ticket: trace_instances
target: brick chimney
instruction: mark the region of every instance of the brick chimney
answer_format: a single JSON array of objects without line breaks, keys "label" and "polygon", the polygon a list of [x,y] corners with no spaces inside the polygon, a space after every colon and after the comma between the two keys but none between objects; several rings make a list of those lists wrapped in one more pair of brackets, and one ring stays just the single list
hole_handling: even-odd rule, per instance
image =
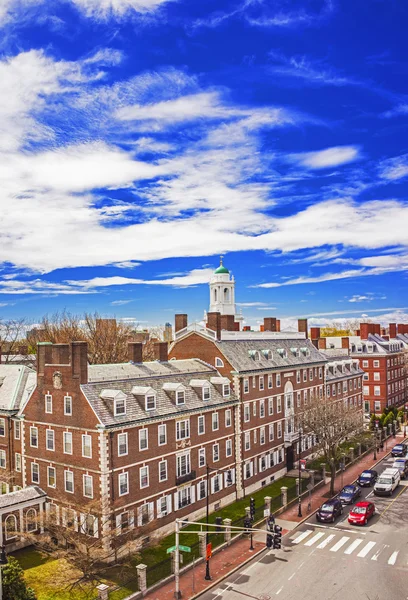
[{"label": "brick chimney", "polygon": [[[391,339],[394,338],[396,338],[397,334],[397,324],[395,323],[390,323],[389,326],[389,334]],[[398,328],[399,330],[399,325]]]},{"label": "brick chimney", "polygon": [[373,329],[372,333],[377,335],[381,336],[381,325],[379,324],[373,324]]},{"label": "brick chimney", "polygon": [[276,332],[278,331],[277,326],[277,319],[275,318],[266,318],[268,317],[264,318],[264,331],[272,332]]},{"label": "brick chimney", "polygon": [[298,319],[298,332],[306,333],[305,334],[306,339],[308,336],[308,324],[307,319],[303,318],[304,319]]},{"label": "brick chimney", "polygon": [[251,331],[251,326],[244,326],[243,329],[243,331]]},{"label": "brick chimney", "polygon": [[234,322],[234,331],[240,331],[240,323],[238,322]]},{"label": "brick chimney", "polygon": [[176,314],[175,317],[175,333],[181,330],[186,328],[188,323],[188,315],[186,314]]},{"label": "brick chimney", "polygon": [[52,342],[39,342],[37,345],[37,371],[38,377],[44,377],[45,365],[51,363],[52,351]]},{"label": "brick chimney", "polygon": [[61,343],[62,344],[53,344],[51,352],[51,364],[56,365],[66,365],[70,364],[70,345]]},{"label": "brick chimney", "polygon": [[221,316],[219,312],[208,312],[207,315],[207,322],[206,327],[216,332],[217,339],[220,340],[221,334]]},{"label": "brick chimney", "polygon": [[313,342],[313,340],[317,340],[321,337],[320,335],[321,331],[320,327],[312,327],[310,330],[310,338]]},{"label": "brick chimney", "polygon": [[137,363],[142,363],[143,361],[142,352],[143,354],[143,343],[137,342],[129,342],[128,345],[128,358],[130,362]]},{"label": "brick chimney", "polygon": [[347,337],[342,337],[341,340],[341,347],[344,349],[349,349],[349,338]]},{"label": "brick chimney", "polygon": [[80,384],[88,383],[88,353],[87,342],[83,341],[75,341],[71,343],[71,364],[72,374],[73,378],[78,378]]},{"label": "brick chimney", "polygon": [[[317,341],[318,345],[318,349],[321,350],[325,350],[326,348],[326,338],[319,338]],[[314,341],[313,339],[312,341]]]},{"label": "brick chimney", "polygon": [[277,319],[276,322],[276,327],[277,327],[276,331],[279,332],[281,331],[281,324],[280,319]]},{"label": "brick chimney", "polygon": [[231,331],[235,331],[235,319],[234,315],[221,315],[220,322],[221,326],[221,330]]},{"label": "brick chimney", "polygon": [[161,362],[167,362],[168,360],[168,343],[166,342],[155,342],[154,345],[154,354],[155,360],[157,360]]},{"label": "brick chimney", "polygon": [[360,323],[360,338],[363,340],[367,340],[368,338],[369,333],[371,333],[371,324],[367,323]]}]

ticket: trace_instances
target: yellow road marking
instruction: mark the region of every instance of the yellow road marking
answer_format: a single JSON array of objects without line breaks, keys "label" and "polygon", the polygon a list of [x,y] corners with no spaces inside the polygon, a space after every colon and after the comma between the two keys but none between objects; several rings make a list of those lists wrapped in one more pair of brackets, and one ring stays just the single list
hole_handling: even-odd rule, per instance
[{"label": "yellow road marking", "polygon": [[380,513],[380,519],[385,513],[399,497],[407,489],[404,485],[401,490],[388,506]]}]

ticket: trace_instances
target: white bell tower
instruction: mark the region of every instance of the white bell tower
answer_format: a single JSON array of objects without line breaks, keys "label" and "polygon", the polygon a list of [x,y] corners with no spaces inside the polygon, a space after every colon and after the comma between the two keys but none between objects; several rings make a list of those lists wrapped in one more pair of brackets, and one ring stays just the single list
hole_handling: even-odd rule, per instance
[{"label": "white bell tower", "polygon": [[209,283],[210,291],[210,303],[209,312],[218,312],[222,315],[235,315],[235,282],[234,278],[227,268],[223,264],[223,255],[220,258],[220,265],[214,272]]}]

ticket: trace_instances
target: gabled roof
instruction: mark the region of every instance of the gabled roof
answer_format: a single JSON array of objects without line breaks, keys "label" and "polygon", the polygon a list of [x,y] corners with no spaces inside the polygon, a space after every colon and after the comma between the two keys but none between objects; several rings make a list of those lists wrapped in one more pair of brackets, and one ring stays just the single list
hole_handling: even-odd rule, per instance
[{"label": "gabled roof", "polygon": [[6,364],[0,366],[0,410],[18,410],[25,404],[36,385],[36,372],[32,369],[23,365]]},{"label": "gabled roof", "polygon": [[177,374],[189,372],[208,371],[209,367],[199,360],[195,359],[180,360],[165,362],[154,361],[141,363],[134,363],[130,362],[124,363],[99,365],[88,365],[88,382],[91,383],[101,381],[110,381],[128,379],[143,378],[155,376],[161,376]]},{"label": "gabled roof", "polygon": [[47,494],[38,486],[28,486],[22,489],[12,492],[5,494],[0,494],[0,509],[8,509],[12,510],[16,506],[20,504],[25,502],[34,501],[41,498],[45,498]]}]

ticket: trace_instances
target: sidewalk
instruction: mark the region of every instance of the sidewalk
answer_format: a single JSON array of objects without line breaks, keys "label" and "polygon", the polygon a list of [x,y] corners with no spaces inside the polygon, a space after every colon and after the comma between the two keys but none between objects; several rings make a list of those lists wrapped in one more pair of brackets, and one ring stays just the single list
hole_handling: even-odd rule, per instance
[{"label": "sidewalk", "polygon": [[[212,581],[204,580],[205,568],[205,563],[198,564],[194,569],[190,569],[180,577],[180,588],[183,600],[191,600],[214,585],[220,585],[222,580],[249,561],[258,553],[265,549],[265,540],[259,541],[264,536],[256,534],[253,539],[254,551],[249,550],[249,539],[245,537],[219,552],[215,553],[210,562],[210,566]],[[279,515],[275,522],[283,527],[282,533],[286,534],[304,520],[308,519],[311,513],[319,507],[327,498],[330,488],[330,482],[311,494],[311,511],[307,512],[308,497],[302,499],[302,517],[298,517],[298,505],[295,504]],[[343,473],[343,485],[351,484],[363,470],[372,468],[389,453],[391,449],[396,443],[401,442],[404,437],[401,431],[395,439],[391,437],[382,451],[377,451],[377,459],[375,462],[372,453],[368,454]],[[146,600],[173,600],[175,587],[174,580],[145,596]],[[335,482],[335,490],[339,491],[341,484],[341,475],[337,475]]]}]

